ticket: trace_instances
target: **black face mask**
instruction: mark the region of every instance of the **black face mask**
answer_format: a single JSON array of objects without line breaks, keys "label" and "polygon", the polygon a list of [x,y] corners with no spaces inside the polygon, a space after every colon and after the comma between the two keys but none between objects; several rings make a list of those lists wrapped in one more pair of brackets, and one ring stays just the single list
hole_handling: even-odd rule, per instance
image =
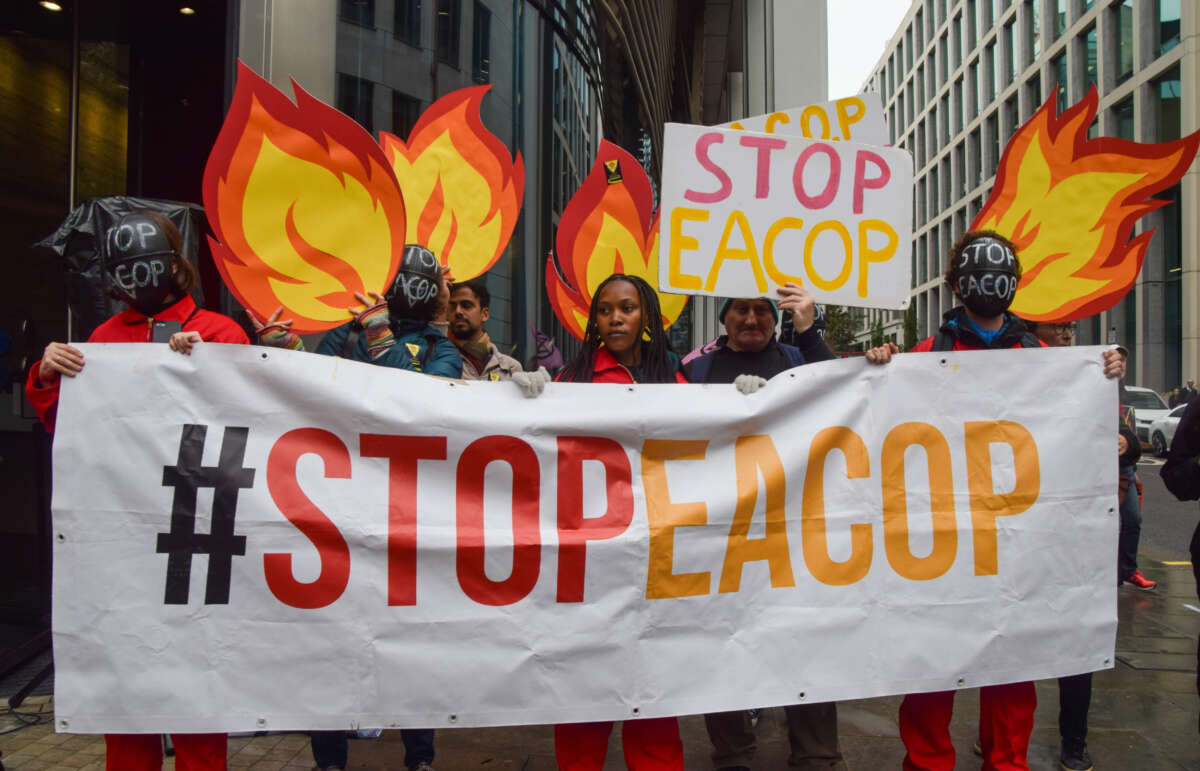
[{"label": "black face mask", "polygon": [[165,235],[154,220],[142,214],[130,214],[121,218],[106,234],[104,250],[104,269],[109,281],[110,294],[144,315],[154,316],[169,306],[176,287],[174,277],[175,261],[178,257]]},{"label": "black face mask", "polygon": [[955,289],[964,306],[976,315],[986,318],[1001,316],[1011,306],[1017,287],[1017,260],[1015,254],[1004,244],[990,237],[982,237],[970,242],[962,249],[957,267],[958,275]]},{"label": "black face mask", "polygon": [[407,245],[397,274],[386,296],[390,315],[395,319],[429,320],[433,316],[441,288],[442,272],[436,257],[429,249],[415,245]]}]

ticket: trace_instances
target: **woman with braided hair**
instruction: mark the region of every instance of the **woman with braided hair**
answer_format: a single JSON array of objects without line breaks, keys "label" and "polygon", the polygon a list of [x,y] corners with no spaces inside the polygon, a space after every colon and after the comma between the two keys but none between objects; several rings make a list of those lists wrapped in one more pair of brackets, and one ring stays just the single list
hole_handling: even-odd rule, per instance
[{"label": "woman with braided hair", "polygon": [[[582,351],[559,373],[558,381],[626,384],[687,382],[679,372],[679,361],[668,345],[657,295],[647,282],[639,277],[617,273],[604,280],[593,294]],[[632,771],[683,771],[683,750],[676,717],[625,720],[622,730],[622,745],[626,767]],[[559,769],[566,771],[600,771],[604,765],[609,735],[614,725],[612,721],[555,725],[555,753]]]},{"label": "woman with braided hair", "polygon": [[687,382],[679,370],[679,359],[670,349],[656,292],[643,278],[615,272],[603,281],[594,293],[581,351],[558,375],[557,380],[566,382],[635,383],[654,383]]}]

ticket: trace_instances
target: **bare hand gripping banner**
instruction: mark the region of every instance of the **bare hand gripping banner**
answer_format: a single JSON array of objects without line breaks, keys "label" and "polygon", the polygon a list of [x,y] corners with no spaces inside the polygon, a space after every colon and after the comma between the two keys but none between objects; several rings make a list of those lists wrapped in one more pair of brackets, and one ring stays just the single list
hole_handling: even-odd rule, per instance
[{"label": "bare hand gripping banner", "polygon": [[907,355],[882,368],[846,359],[789,370],[748,398],[729,386],[552,384],[534,401],[508,383],[448,381],[310,354],[207,343],[186,358],[157,345],[86,345],[87,370],[63,383],[54,451],[54,630],[57,726],[71,732],[174,732],[506,725],[649,717],[940,690],[1074,674],[1112,666],[1116,618],[1113,560],[1116,538],[1115,382],[1104,378],[1097,347]]}]

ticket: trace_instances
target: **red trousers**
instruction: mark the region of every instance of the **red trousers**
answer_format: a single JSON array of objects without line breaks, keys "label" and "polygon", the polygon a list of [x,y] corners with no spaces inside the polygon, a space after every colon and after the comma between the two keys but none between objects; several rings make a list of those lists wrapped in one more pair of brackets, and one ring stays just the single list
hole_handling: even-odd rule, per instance
[{"label": "red trousers", "polygon": [[[106,734],[106,771],[161,771],[163,759],[162,739],[160,734]],[[175,771],[227,771],[227,734],[172,734],[171,738],[175,748]]]},{"label": "red trousers", "polygon": [[[626,768],[630,771],[683,771],[683,749],[676,717],[624,721],[622,729],[622,745]],[[554,731],[556,760],[560,771],[600,771],[604,766],[609,736],[613,728],[614,722],[591,722],[556,725]]]},{"label": "red trousers", "polygon": [[[1026,757],[1037,701],[1033,682],[1022,682],[980,688],[979,740],[983,755],[983,771],[1028,771]],[[955,754],[949,731],[955,691],[931,692],[904,696],[899,713],[900,734],[907,751],[903,764],[904,771],[952,771],[955,767]]]}]

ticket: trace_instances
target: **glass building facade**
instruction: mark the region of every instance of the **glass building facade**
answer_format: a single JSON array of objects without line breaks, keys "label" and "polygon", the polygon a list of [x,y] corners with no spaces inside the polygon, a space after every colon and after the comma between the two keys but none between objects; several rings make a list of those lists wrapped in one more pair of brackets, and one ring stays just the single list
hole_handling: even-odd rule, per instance
[{"label": "glass building facade", "polygon": [[[1175,139],[1200,129],[1200,55],[1180,43],[1198,35],[1200,5],[1174,0],[1087,2],[1082,0],[924,0],[913,5],[865,87],[881,92],[894,144],[913,152],[915,169],[913,301],[918,340],[933,333],[955,299],[940,281],[950,244],[971,222],[990,193],[1002,149],[1016,130],[1052,94],[1060,110],[1079,101],[1093,85],[1099,96],[1098,115],[1088,133],[1152,143]],[[1129,382],[1164,391],[1200,374],[1200,175],[1194,163],[1182,183],[1156,196],[1168,204],[1141,219],[1134,233],[1155,230],[1137,283],[1114,309],[1080,322],[1079,344],[1122,342],[1132,353]],[[865,342],[874,323],[902,338],[903,314],[883,311],[864,312],[859,337]],[[927,98],[913,100],[914,82],[923,88]]]}]

